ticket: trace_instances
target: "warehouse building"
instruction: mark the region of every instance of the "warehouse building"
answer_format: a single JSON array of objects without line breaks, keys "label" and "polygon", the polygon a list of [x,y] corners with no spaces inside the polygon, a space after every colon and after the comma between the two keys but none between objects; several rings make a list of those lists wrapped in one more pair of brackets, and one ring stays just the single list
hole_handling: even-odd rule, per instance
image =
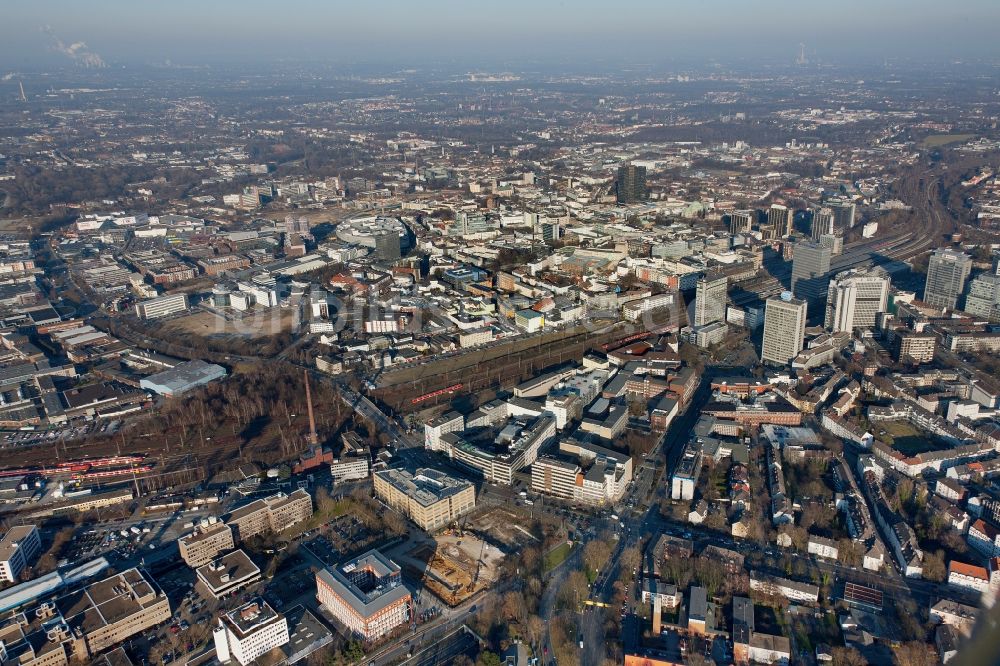
[{"label": "warehouse building", "polygon": [[196,388],[226,377],[228,372],[221,366],[196,359],[178,365],[172,368],[151,375],[140,380],[140,387],[145,390],[169,397],[181,395]]}]

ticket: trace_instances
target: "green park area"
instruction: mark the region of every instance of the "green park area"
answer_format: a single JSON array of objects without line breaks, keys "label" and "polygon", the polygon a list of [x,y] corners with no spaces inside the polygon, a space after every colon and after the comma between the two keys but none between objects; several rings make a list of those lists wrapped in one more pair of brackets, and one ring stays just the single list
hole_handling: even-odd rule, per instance
[{"label": "green park area", "polygon": [[572,545],[567,542],[563,542],[558,546],[547,552],[544,557],[543,568],[545,573],[550,572],[564,562],[572,551]]},{"label": "green park area", "polygon": [[[941,443],[934,437],[922,431],[907,421],[892,421],[879,424],[880,438],[904,455],[913,456],[920,453],[941,449]],[[886,433],[882,436],[881,431]]]},{"label": "green park area", "polygon": [[927,136],[922,142],[923,148],[937,148],[958,143],[963,143],[971,139],[975,138],[975,134],[937,134]]}]

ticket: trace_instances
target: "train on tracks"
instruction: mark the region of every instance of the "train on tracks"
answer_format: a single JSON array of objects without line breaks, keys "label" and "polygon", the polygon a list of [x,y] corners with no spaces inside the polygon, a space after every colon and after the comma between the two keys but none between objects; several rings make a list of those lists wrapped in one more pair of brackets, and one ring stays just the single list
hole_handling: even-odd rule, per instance
[{"label": "train on tracks", "polygon": [[153,469],[153,465],[145,463],[145,456],[137,455],[126,455],[101,458],[76,460],[57,463],[49,466],[31,466],[16,468],[11,468],[0,470],[0,478],[4,478],[34,475],[47,477],[62,476],[68,476],[74,480],[84,481],[94,479],[108,478],[116,476],[146,473]]}]

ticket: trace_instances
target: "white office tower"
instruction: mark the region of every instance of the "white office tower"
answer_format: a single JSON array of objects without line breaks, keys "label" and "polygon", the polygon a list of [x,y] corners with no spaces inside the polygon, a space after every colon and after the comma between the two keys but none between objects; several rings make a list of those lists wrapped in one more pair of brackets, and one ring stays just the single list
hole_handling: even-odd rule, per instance
[{"label": "white office tower", "polygon": [[813,210],[811,229],[811,239],[818,243],[823,235],[833,235],[835,230],[834,223],[834,212],[829,206]]},{"label": "white office tower", "polygon": [[796,297],[811,300],[817,300],[825,297],[828,286],[831,256],[831,248],[817,243],[807,242],[795,244],[792,266],[791,289]]},{"label": "white office tower", "polygon": [[793,211],[784,205],[774,204],[769,208],[767,215],[768,224],[772,229],[774,234],[779,237],[786,237],[790,235],[792,230]]},{"label": "white office tower", "polygon": [[843,236],[836,234],[825,234],[818,240],[819,244],[830,249],[831,253],[831,256],[839,256],[843,251]]},{"label": "white office tower", "polygon": [[970,274],[972,261],[969,256],[951,249],[936,249],[929,259],[927,276],[923,300],[927,305],[940,308],[955,309],[958,297],[963,292],[966,280]]},{"label": "white office tower", "polygon": [[885,272],[878,268],[869,270],[856,269],[840,273],[831,280],[828,289],[824,327],[834,332],[850,332],[859,328],[874,328],[878,313],[886,311],[890,281]]},{"label": "white office tower", "polygon": [[985,273],[979,275],[970,281],[964,311],[976,316],[987,319],[993,323],[1000,323],[1000,275]]},{"label": "white office tower", "polygon": [[787,364],[803,349],[807,310],[807,303],[803,300],[794,298],[791,292],[784,292],[778,297],[771,297],[766,302],[763,340],[761,357],[762,361],[783,365]]},{"label": "white office tower", "polygon": [[232,611],[221,614],[218,624],[213,630],[213,636],[218,662],[224,664],[235,661],[242,666],[247,666],[269,652],[288,643],[290,639],[287,620],[283,615],[275,611],[262,599],[257,598]]},{"label": "white office tower", "polygon": [[752,210],[739,210],[730,213],[729,220],[729,229],[731,234],[746,233],[750,231],[756,218],[756,211]]},{"label": "white office tower", "polygon": [[699,279],[696,286],[695,312],[693,325],[697,327],[706,325],[712,322],[725,320],[725,316],[727,292],[727,276],[719,274],[708,274]]}]

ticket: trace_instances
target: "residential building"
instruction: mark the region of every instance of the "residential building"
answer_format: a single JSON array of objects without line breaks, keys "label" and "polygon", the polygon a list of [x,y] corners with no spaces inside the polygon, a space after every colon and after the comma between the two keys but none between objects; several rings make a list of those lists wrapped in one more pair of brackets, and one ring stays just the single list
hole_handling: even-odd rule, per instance
[{"label": "residential building", "polygon": [[760,632],[754,632],[750,637],[749,655],[751,662],[765,664],[786,664],[790,663],[791,654],[790,649],[790,640],[785,636],[767,634]]},{"label": "residential building", "polygon": [[966,538],[969,545],[981,554],[989,558],[1000,555],[1000,531],[991,524],[981,519],[977,519],[969,528]]},{"label": "residential building", "polygon": [[327,610],[354,635],[368,641],[381,637],[396,627],[409,622],[412,615],[412,598],[409,590],[403,585],[399,566],[378,551],[372,550],[338,567],[324,568],[316,573],[317,598],[320,603]]},{"label": "residential building", "polygon": [[943,664],[947,664],[958,654],[962,639],[960,633],[953,626],[947,625],[940,625],[935,629],[934,642],[937,648],[939,658]]},{"label": "residential building", "polygon": [[978,608],[949,599],[941,598],[930,607],[929,614],[931,621],[953,627],[961,634],[966,637],[970,636],[978,615]]},{"label": "residential building", "polygon": [[388,469],[374,473],[374,489],[377,496],[389,506],[401,512],[425,531],[433,531],[447,526],[475,508],[475,486],[470,482],[450,476],[440,471],[424,468],[411,472],[401,469]]},{"label": "residential building", "polygon": [[755,625],[754,618],[754,606],[752,600],[746,597],[732,596],[732,624],[733,660],[736,664],[743,665],[750,663],[750,644]]},{"label": "residential building", "polygon": [[972,590],[979,593],[983,593],[990,589],[990,577],[986,568],[953,560],[948,564],[948,584],[953,586]]},{"label": "residential building", "polygon": [[693,500],[695,487],[699,479],[702,462],[701,444],[697,439],[691,438],[685,445],[671,479],[671,498],[675,500]]},{"label": "residential building", "polygon": [[712,626],[714,619],[714,604],[709,603],[707,599],[707,592],[705,588],[697,586],[692,586],[689,591],[688,618],[687,628],[690,633],[704,635],[710,630],[715,628]]},{"label": "residential building", "polygon": [[933,362],[937,339],[933,333],[927,332],[904,331],[895,332],[894,343],[894,350],[897,361],[918,364]]},{"label": "residential building", "polygon": [[835,542],[831,539],[814,535],[809,535],[807,543],[807,549],[808,553],[829,559],[837,559],[838,555],[838,548]]},{"label": "residential building", "polygon": [[750,581],[750,589],[760,591],[767,594],[784,596],[791,601],[797,602],[818,603],[819,588],[814,585],[791,580],[757,572],[751,572]]}]

